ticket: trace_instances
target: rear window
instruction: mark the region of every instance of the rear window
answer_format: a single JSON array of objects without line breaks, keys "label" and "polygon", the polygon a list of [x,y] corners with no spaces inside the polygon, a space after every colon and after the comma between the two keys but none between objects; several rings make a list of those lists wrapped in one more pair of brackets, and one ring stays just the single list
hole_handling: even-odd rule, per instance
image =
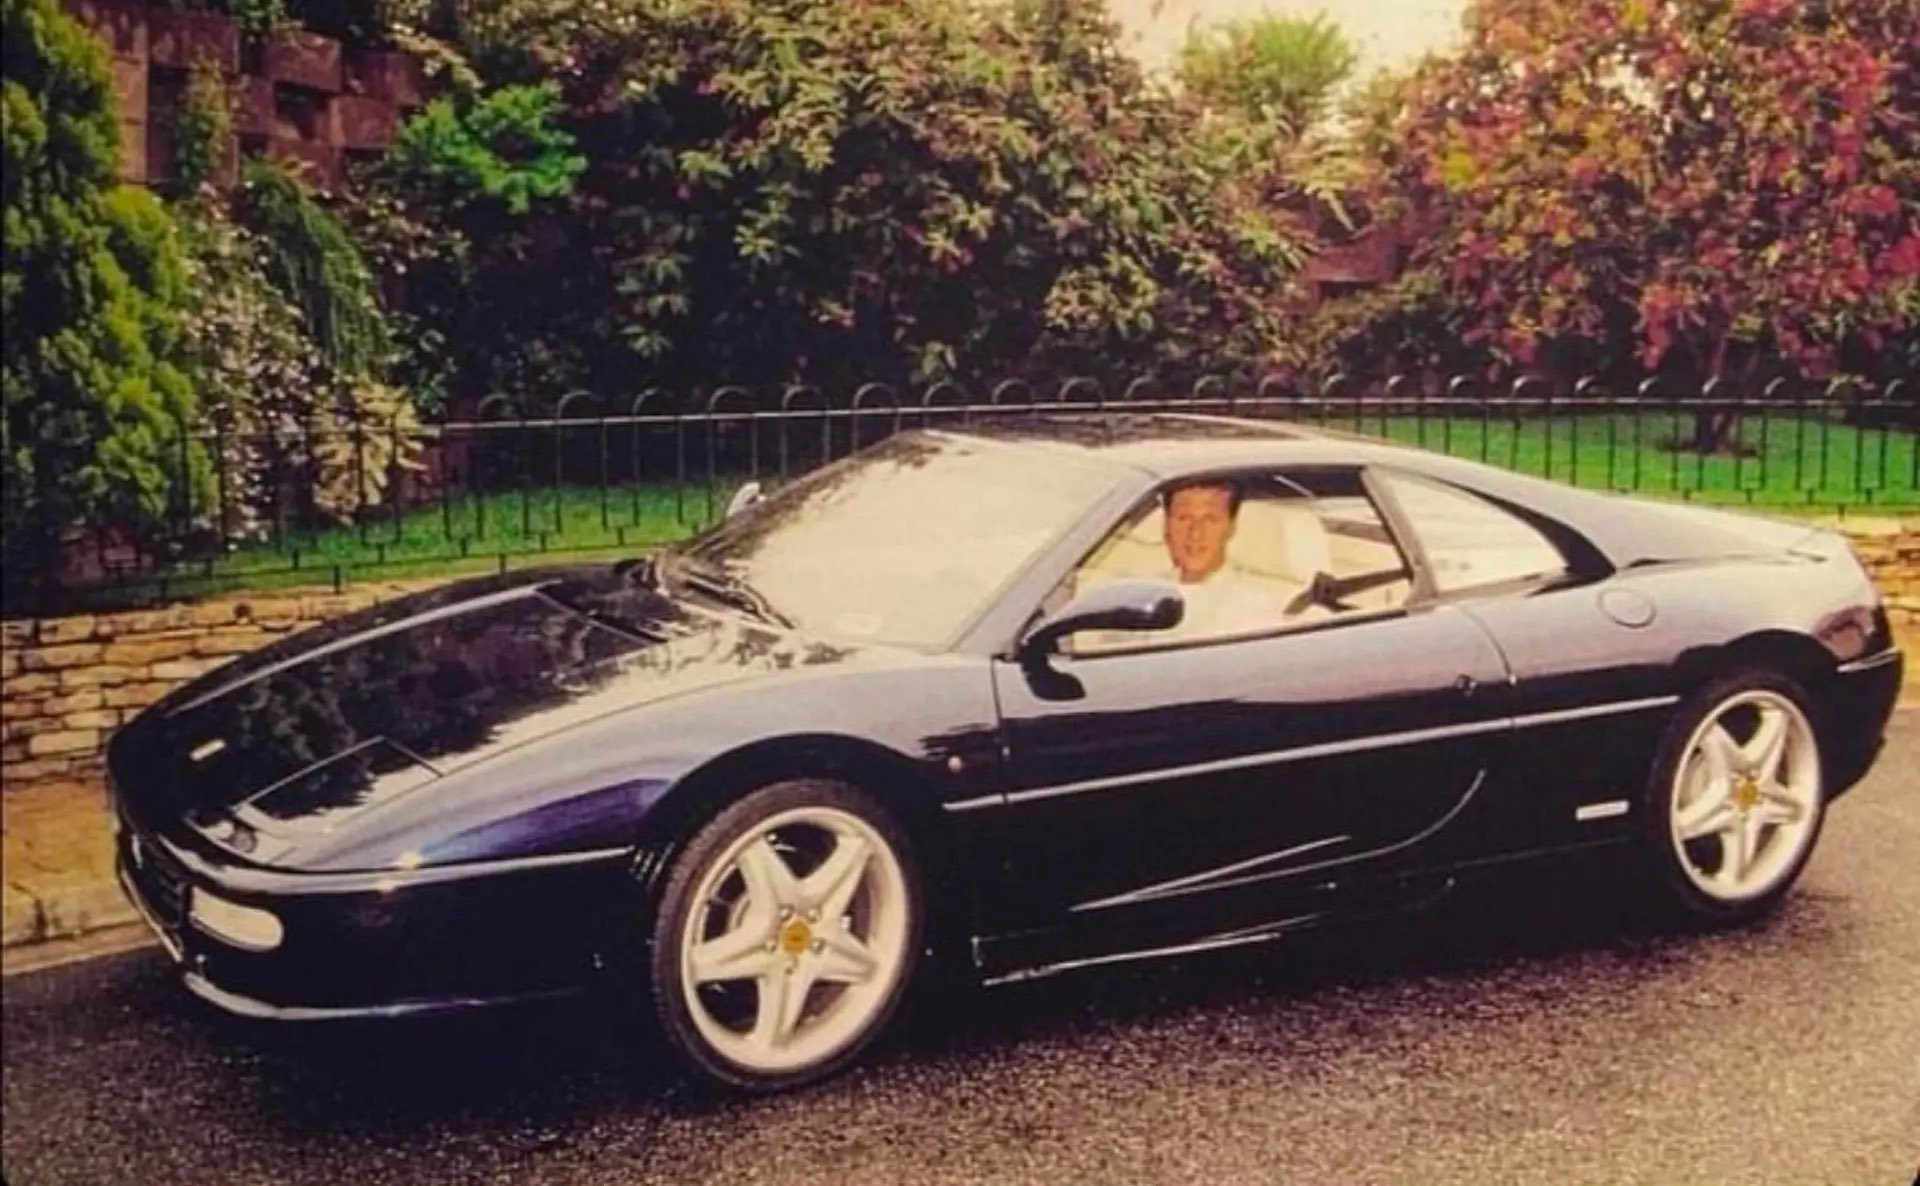
[{"label": "rear window", "polygon": [[1444,594],[1494,585],[1555,577],[1566,572],[1569,566],[1565,556],[1541,531],[1511,512],[1475,494],[1432,480],[1405,474],[1387,473],[1381,475],[1426,555],[1436,592]]}]

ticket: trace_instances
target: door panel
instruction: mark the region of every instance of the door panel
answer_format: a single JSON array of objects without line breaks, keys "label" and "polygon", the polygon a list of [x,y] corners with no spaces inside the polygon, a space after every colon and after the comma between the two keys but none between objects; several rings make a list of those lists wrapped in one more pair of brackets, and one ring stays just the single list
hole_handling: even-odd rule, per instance
[{"label": "door panel", "polygon": [[1009,858],[1009,877],[988,915],[1006,932],[1066,926],[1082,950],[1134,948],[1271,921],[1315,897],[1308,890],[1338,868],[1409,858],[1418,841],[1443,828],[1480,784],[1502,720],[1477,688],[1505,682],[1505,666],[1482,630],[1458,609],[1438,607],[1266,637],[1053,660],[1045,672],[1001,662],[994,668],[1009,762],[1009,795],[995,811]]},{"label": "door panel", "polygon": [[[1526,598],[1486,599],[1462,605],[1496,640],[1513,672],[1513,683],[1500,694],[1516,725],[1484,802],[1487,842],[1497,852],[1511,852],[1625,837],[1650,772],[1655,749],[1678,700],[1672,670],[1676,641],[1657,619],[1656,583],[1622,575],[1594,585],[1546,591]],[[1645,606],[1646,619],[1606,611],[1625,593]]]}]

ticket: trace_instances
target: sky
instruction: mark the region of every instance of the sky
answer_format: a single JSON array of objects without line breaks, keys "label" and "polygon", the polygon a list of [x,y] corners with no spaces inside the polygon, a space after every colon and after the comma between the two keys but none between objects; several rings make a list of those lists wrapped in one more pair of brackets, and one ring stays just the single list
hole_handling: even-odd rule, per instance
[{"label": "sky", "polygon": [[1464,0],[1108,0],[1108,5],[1124,30],[1123,42],[1148,67],[1169,65],[1191,30],[1218,21],[1247,18],[1265,14],[1308,17],[1323,11],[1340,25],[1362,55],[1355,77],[1363,79],[1378,69],[1406,66],[1428,51],[1445,48],[1458,36]]}]

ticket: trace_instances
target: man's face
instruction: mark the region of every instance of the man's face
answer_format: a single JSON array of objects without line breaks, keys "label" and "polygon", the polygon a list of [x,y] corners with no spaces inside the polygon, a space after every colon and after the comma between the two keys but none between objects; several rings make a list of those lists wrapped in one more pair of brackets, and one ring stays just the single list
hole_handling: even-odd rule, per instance
[{"label": "man's face", "polygon": [[1206,579],[1221,567],[1225,560],[1227,543],[1233,534],[1234,522],[1231,488],[1220,485],[1202,485],[1182,488],[1171,493],[1165,513],[1164,536],[1170,558],[1184,583],[1193,583]]}]

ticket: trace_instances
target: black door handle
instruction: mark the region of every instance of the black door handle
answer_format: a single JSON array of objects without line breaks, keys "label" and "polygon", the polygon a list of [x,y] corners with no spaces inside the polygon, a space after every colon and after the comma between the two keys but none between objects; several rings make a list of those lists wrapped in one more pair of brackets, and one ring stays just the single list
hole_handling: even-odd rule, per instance
[{"label": "black door handle", "polygon": [[1479,681],[1466,674],[1460,674],[1453,682],[1454,689],[1463,696],[1471,697],[1479,686]]}]

